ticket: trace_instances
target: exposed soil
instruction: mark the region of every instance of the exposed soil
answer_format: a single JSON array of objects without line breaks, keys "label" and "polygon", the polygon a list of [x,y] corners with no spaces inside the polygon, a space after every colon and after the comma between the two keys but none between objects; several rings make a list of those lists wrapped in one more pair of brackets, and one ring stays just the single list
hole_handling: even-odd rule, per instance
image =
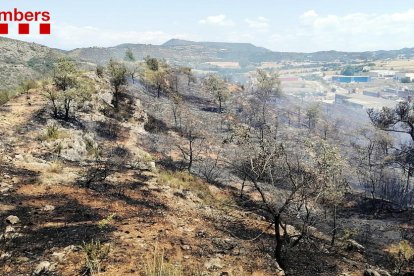
[{"label": "exposed soil", "polygon": [[[171,185],[169,181],[161,180],[167,173],[180,180],[181,175],[166,171],[163,167],[152,169],[131,167],[124,164],[112,169],[110,175],[104,180],[85,187],[81,178],[90,164],[90,160],[78,161],[62,160],[62,169],[51,170],[53,158],[47,145],[38,140],[39,135],[43,132],[50,117],[46,108],[46,102],[39,92],[33,92],[28,101],[24,95],[16,98],[0,109],[0,135],[2,160],[0,172],[1,189],[0,196],[0,230],[5,231],[8,224],[5,220],[10,215],[17,216],[21,222],[12,226],[17,236],[7,241],[0,241],[0,275],[30,275],[41,261],[48,261],[55,266],[49,275],[81,275],[84,271],[84,253],[80,246],[93,240],[99,240],[111,247],[109,255],[102,263],[104,271],[99,275],[144,275],[145,267],[151,263],[154,252],[163,252],[165,261],[183,268],[185,275],[278,275],[278,266],[271,256],[273,233],[260,213],[250,212],[243,208],[238,196],[239,182],[235,180],[224,185],[211,185],[199,179],[191,180],[207,187],[207,192]],[[394,213],[384,214],[380,220],[371,213],[362,214],[359,197],[349,199],[349,204],[342,209],[341,220],[344,227],[367,224],[376,230],[371,234],[367,254],[345,251],[341,242],[334,249],[329,246],[328,226],[322,227],[315,235],[321,242],[305,244],[291,251],[286,258],[286,275],[360,275],[367,265],[381,264],[384,258],[382,246],[391,241],[397,241],[402,238],[397,229],[412,222],[412,213],[398,214]],[[148,135],[144,129],[143,109],[137,101],[131,117],[120,123],[122,135],[114,140],[96,135],[98,141],[104,149],[116,145],[135,155],[152,156],[138,143]],[[79,114],[82,125],[91,131],[94,117],[100,114]],[[70,136],[80,128],[73,124],[62,124],[61,128]],[[194,99],[189,96],[192,100],[207,105],[203,99]],[[247,187],[246,196],[255,196]],[[157,121],[164,130],[165,125]],[[106,224],[102,222],[112,216]]]}]

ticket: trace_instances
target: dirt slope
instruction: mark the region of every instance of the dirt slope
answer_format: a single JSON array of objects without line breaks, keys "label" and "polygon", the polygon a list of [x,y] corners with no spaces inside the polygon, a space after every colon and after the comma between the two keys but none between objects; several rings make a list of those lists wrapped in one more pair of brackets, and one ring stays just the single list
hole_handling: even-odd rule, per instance
[{"label": "dirt slope", "polygon": [[[150,265],[154,251],[163,252],[166,260],[173,264],[185,268],[186,274],[204,272],[209,275],[274,275],[276,266],[270,257],[264,257],[258,250],[259,245],[242,241],[232,237],[225,228],[230,224],[234,228],[251,229],[253,235],[261,229],[267,229],[267,223],[258,221],[256,216],[233,209],[223,204],[229,200],[227,193],[185,174],[162,171],[155,169],[140,169],[124,167],[113,172],[106,181],[87,188],[82,186],[79,180],[84,173],[88,161],[78,162],[62,159],[58,165],[50,153],[50,145],[40,139],[50,119],[45,100],[37,90],[32,92],[29,100],[23,95],[0,108],[1,145],[2,160],[0,175],[1,184],[0,203],[0,228],[4,235],[0,247],[0,275],[30,275],[41,262],[49,262],[51,275],[80,275],[84,266],[84,253],[79,246],[92,240],[98,240],[111,246],[109,256],[101,263],[106,272],[101,275],[140,275]],[[100,139],[103,144],[116,144],[134,152],[145,153],[137,146],[142,123],[133,118],[123,124],[128,130],[117,142]],[[70,123],[59,127],[68,136],[76,136],[77,130]],[[19,223],[11,225],[5,220],[11,215],[19,218]],[[84,125],[88,125],[88,118],[95,118],[93,114],[81,114]],[[142,115],[138,102],[135,113]],[[190,187],[191,182],[196,182],[198,188]]]}]

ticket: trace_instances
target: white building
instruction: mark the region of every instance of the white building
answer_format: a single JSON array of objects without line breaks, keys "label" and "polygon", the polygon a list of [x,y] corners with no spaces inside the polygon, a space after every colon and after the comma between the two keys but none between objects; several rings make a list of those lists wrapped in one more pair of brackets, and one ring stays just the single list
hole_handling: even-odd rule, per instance
[{"label": "white building", "polygon": [[396,79],[399,80],[407,78],[410,79],[411,82],[413,82],[414,78],[414,72],[398,72],[395,76]]},{"label": "white building", "polygon": [[397,72],[396,71],[388,70],[372,70],[371,69],[370,74],[372,77],[385,78],[393,78],[395,77]]}]

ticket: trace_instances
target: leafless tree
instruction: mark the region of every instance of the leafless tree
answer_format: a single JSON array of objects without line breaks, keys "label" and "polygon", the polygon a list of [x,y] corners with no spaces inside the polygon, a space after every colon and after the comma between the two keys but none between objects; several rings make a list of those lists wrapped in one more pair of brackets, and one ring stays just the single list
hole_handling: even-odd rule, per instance
[{"label": "leafless tree", "polygon": [[200,121],[190,112],[192,111],[187,111],[183,118],[182,127],[180,131],[181,141],[177,141],[177,146],[181,153],[183,159],[186,163],[186,169],[191,172],[194,162],[197,161],[199,156],[203,149],[202,145],[205,139],[205,133],[203,133],[202,127]]},{"label": "leafless tree", "polygon": [[[287,242],[296,246],[307,233],[308,226],[311,221],[311,211],[310,204],[319,200],[327,190],[327,186],[337,182],[327,180],[333,178],[336,171],[335,167],[341,165],[334,162],[339,159],[336,149],[332,150],[326,145],[326,149],[336,158],[314,158],[320,150],[321,145],[308,142],[290,144],[282,141],[277,134],[277,129],[269,128],[264,130],[264,140],[260,129],[258,132],[251,128],[240,136],[232,137],[238,146],[235,155],[235,168],[252,184],[259,196],[261,209],[267,213],[269,219],[274,226],[275,240],[274,256],[278,262],[282,263],[282,251]],[[285,221],[291,212],[302,218],[304,223],[300,235],[289,236]]]},{"label": "leafless tree", "polygon": [[280,82],[277,74],[273,72],[268,72],[262,69],[258,69],[252,79],[252,92],[254,97],[252,99],[252,104],[258,112],[257,112],[255,117],[257,126],[261,132],[261,139],[264,140],[264,135],[265,129],[269,127],[268,125],[269,111],[270,105],[272,101],[281,96]]}]

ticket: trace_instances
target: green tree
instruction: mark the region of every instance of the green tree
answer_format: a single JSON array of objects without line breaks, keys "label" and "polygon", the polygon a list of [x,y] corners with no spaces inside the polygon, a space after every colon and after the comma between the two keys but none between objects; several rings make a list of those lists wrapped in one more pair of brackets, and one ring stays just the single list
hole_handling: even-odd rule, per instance
[{"label": "green tree", "polygon": [[351,66],[347,66],[341,70],[341,74],[347,76],[354,76],[355,74],[355,68]]},{"label": "green tree", "polygon": [[78,106],[89,99],[93,91],[93,86],[86,79],[82,78],[74,62],[68,59],[60,59],[55,67],[51,85],[46,82],[42,82],[42,88],[45,93],[45,97],[51,102],[53,110],[53,115],[56,119],[61,112],[65,121],[69,120],[71,110],[75,111]]},{"label": "green tree", "polygon": [[150,57],[151,56],[148,56],[144,58],[144,60],[148,68],[153,71],[158,71],[159,69],[159,63],[158,59]]},{"label": "green tree", "polygon": [[146,64],[142,76],[143,81],[148,85],[156,90],[157,98],[160,98],[162,90],[163,91],[171,92],[171,90],[175,90],[173,83],[174,79],[172,77],[172,73],[176,72],[171,69],[166,62],[158,60],[154,58],[147,57],[145,58]]},{"label": "green tree", "polygon": [[131,62],[135,62],[136,60],[134,55],[131,49],[127,49],[125,55],[125,61]]},{"label": "green tree", "polygon": [[62,99],[64,111],[64,120],[69,120],[70,110],[74,108],[78,105],[83,103],[88,100],[90,100],[90,98],[94,90],[94,89],[91,83],[85,80],[78,80],[77,85],[66,90],[61,92],[60,96]]},{"label": "green tree", "polygon": [[75,63],[71,60],[64,58],[59,60],[57,64],[55,64],[55,66],[53,76],[53,80],[54,84],[57,89],[57,90],[64,91],[68,89],[76,86],[79,75],[79,71],[78,71]]},{"label": "green tree", "polygon": [[48,88],[46,92],[47,93],[46,97],[52,102],[53,108],[53,113],[56,118],[59,113],[59,107],[58,102],[62,102],[61,103],[63,107],[64,120],[68,120],[71,107],[73,103],[78,101],[82,99],[82,89],[80,89],[80,73],[77,68],[75,63],[71,60],[64,58],[59,60],[55,67],[53,77],[53,82],[54,88]]},{"label": "green tree", "polygon": [[111,60],[108,65],[108,70],[110,77],[110,83],[112,87],[113,91],[113,100],[112,102],[116,110],[119,106],[119,98],[122,91],[122,89],[126,84],[127,86],[127,79],[126,77],[127,73],[127,69],[124,64]]},{"label": "green tree", "polygon": [[215,74],[209,74],[204,80],[203,84],[206,91],[213,96],[218,103],[219,111],[219,113],[222,113],[222,107],[223,103],[227,100],[229,96],[229,92],[227,88],[226,84],[222,78],[219,75]]}]

